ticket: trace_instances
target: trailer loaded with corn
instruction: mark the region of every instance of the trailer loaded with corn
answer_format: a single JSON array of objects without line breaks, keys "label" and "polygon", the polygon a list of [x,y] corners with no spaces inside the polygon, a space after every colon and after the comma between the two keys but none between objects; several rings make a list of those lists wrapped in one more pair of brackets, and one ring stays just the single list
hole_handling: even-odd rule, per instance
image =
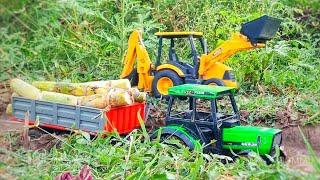
[{"label": "trailer loaded with corn", "polygon": [[[236,93],[236,88],[195,84],[186,84],[169,88],[169,99],[165,121],[165,125],[154,130],[151,134],[152,139],[159,139],[164,143],[178,147],[170,141],[172,138],[191,149],[201,149],[202,146],[204,152],[220,154],[236,157],[234,153],[241,155],[247,154],[253,151],[258,153],[268,161],[267,157],[279,155],[285,157],[281,146],[282,140],[281,129],[249,126],[241,126],[239,113],[234,96]],[[28,113],[27,119],[33,120],[40,119],[40,125],[48,128],[64,130],[69,129],[79,129],[93,133],[102,132],[111,132],[116,131],[120,134],[128,134],[134,129],[139,128],[140,124],[138,116],[144,117],[145,102],[137,102],[122,106],[118,106],[102,109],[77,105],[70,105],[54,102],[40,100],[14,96],[12,105],[13,109],[13,120],[23,120]],[[180,108],[176,109],[172,106],[180,100],[179,104]],[[184,103],[187,103],[187,109],[182,109]],[[230,111],[226,111],[228,105]],[[279,152],[276,151],[279,146]]]},{"label": "trailer loaded with corn", "polygon": [[146,94],[130,87],[129,81],[124,79],[120,80],[82,83],[63,83],[44,81],[37,81],[30,84],[19,79],[11,79],[11,86],[14,92],[12,99],[12,120],[19,121],[24,121],[26,118],[31,125],[38,119],[41,126],[52,129],[63,130],[79,129],[88,132],[92,134],[100,132],[112,132],[116,131],[120,134],[128,134],[134,129],[139,128],[140,124],[138,118],[138,113],[143,120],[144,118]]}]

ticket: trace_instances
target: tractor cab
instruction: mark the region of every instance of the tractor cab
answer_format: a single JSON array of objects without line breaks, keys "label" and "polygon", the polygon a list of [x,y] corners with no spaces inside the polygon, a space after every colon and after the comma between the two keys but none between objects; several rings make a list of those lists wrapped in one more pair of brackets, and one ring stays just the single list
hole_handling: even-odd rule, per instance
[{"label": "tractor cab", "polygon": [[[179,69],[187,76],[192,76],[193,78],[197,78],[197,73],[199,61],[199,56],[202,54],[207,54],[207,46],[202,32],[157,32],[155,35],[159,38],[158,51],[157,59],[155,64],[157,69],[160,69],[167,66],[173,66]],[[176,46],[179,46],[182,50],[181,46],[186,47],[191,51],[186,53],[192,58],[188,61],[180,56],[182,54],[177,53],[177,49]],[[169,41],[168,58],[165,64],[161,65],[161,59],[165,57],[163,57],[163,53],[164,45],[165,41]],[[182,45],[179,40],[184,40]],[[198,52],[199,49],[202,52]],[[189,45],[185,44],[188,43]],[[198,51],[197,49],[198,46]]]},{"label": "tractor cab", "polygon": [[195,84],[185,84],[169,88],[169,97],[168,106],[166,114],[166,125],[156,130],[152,137],[160,135],[164,139],[176,138],[190,149],[197,149],[202,146],[204,152],[207,152],[232,156],[236,153],[243,154],[252,151],[259,153],[263,157],[268,157],[265,155],[275,156],[277,147],[281,147],[281,138],[282,140],[281,130],[272,128],[248,126],[241,126],[239,112],[234,96],[237,91],[236,88]]},{"label": "tractor cab", "polygon": [[[198,85],[194,84],[186,84],[184,85],[176,86],[169,89],[170,98],[168,104],[166,119],[166,125],[182,125],[184,128],[189,129],[192,134],[203,143],[208,144],[214,139],[217,140],[216,147],[207,148],[206,150],[217,152],[221,151],[222,145],[220,138],[220,129],[225,128],[231,128],[240,125],[239,114],[237,106],[234,97],[236,89],[234,88],[219,86]],[[174,108],[177,104],[180,108]],[[180,100],[185,99],[187,100]]]}]

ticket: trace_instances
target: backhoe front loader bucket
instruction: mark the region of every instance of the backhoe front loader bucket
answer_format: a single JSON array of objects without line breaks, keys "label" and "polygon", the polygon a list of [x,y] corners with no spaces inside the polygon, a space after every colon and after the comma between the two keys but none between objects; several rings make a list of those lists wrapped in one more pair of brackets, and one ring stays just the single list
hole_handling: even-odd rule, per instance
[{"label": "backhoe front loader bucket", "polygon": [[280,20],[276,18],[270,17],[266,15],[252,21],[246,23],[242,25],[242,27],[240,33],[248,37],[252,44],[260,43],[264,43],[268,40],[269,40],[275,35],[278,30],[280,26],[281,20]]}]

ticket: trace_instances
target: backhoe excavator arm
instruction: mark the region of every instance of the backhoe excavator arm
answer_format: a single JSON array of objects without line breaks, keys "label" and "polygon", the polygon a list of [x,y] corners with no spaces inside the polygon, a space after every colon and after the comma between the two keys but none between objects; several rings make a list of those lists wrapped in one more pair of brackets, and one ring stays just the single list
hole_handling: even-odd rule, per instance
[{"label": "backhoe excavator arm", "polygon": [[129,38],[128,43],[128,47],[123,63],[124,65],[120,78],[126,78],[132,73],[135,61],[136,59],[137,61],[137,72],[139,77],[138,88],[140,89],[144,89],[148,92],[151,88],[151,82],[152,78],[150,74],[152,63],[146,50],[142,40],[141,33],[141,32],[137,30],[132,32]]},{"label": "backhoe excavator arm", "polygon": [[260,48],[265,47],[265,43],[258,43],[254,45],[253,45],[247,37],[239,33],[234,33],[231,38],[223,43],[210,53],[201,55],[200,60],[199,70],[198,72],[200,77],[202,77],[215,63],[220,62],[218,63],[223,63],[230,57],[237,53],[237,52],[256,48]]}]

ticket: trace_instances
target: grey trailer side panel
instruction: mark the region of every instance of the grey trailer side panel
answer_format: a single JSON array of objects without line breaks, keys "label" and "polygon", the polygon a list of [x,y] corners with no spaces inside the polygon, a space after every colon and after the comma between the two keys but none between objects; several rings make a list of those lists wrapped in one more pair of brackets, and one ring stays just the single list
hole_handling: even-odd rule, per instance
[{"label": "grey trailer side panel", "polygon": [[29,113],[29,120],[33,121],[39,118],[41,125],[56,125],[61,126],[67,128],[74,128],[93,132],[102,131],[105,123],[105,119],[103,115],[104,112],[102,110],[94,108],[79,106],[74,106],[42,101],[28,99],[20,97],[13,97],[12,102],[13,110],[13,114],[17,119],[24,120],[27,112]]}]

